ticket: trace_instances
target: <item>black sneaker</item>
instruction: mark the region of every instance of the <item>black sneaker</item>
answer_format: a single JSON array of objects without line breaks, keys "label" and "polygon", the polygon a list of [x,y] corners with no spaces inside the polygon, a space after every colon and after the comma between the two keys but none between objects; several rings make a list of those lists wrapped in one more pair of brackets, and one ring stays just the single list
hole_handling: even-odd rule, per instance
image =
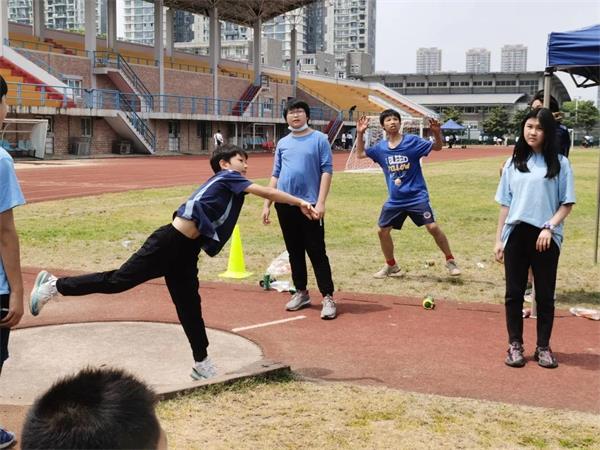
[{"label": "black sneaker", "polygon": [[537,347],[534,354],[534,358],[538,363],[541,367],[548,368],[554,368],[558,367],[558,363],[552,352],[551,347]]},{"label": "black sneaker", "polygon": [[512,367],[522,367],[527,363],[523,355],[524,349],[522,345],[518,342],[512,342],[507,352],[507,356],[505,360],[505,364]]}]

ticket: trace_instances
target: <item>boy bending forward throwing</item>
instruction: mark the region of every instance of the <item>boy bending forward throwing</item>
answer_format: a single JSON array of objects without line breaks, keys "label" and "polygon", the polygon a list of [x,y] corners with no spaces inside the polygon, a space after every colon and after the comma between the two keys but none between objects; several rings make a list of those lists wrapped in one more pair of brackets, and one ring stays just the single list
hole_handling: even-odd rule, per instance
[{"label": "boy bending forward throwing", "polygon": [[198,188],[174,213],[172,222],[154,231],[139,250],[135,253],[117,270],[71,277],[57,278],[45,271],[38,273],[30,299],[30,310],[34,316],[38,315],[43,306],[59,293],[66,296],[80,296],[95,293],[113,294],[128,290],[148,280],[164,276],[167,286],[181,323],[191,346],[195,362],[191,375],[196,380],[213,377],[217,373],[207,354],[208,341],[201,310],[197,261],[201,249],[212,257],[219,253],[231,235],[240,213],[246,192],[274,201],[298,206],[305,215],[316,220],[318,216],[310,203],[275,189],[255,184],[245,178],[247,166],[247,153],[233,145],[223,145],[209,160],[215,175]]},{"label": "boy bending forward throwing", "polygon": [[419,159],[428,155],[431,150],[439,151],[443,148],[439,122],[430,119],[430,129],[435,142],[428,141],[410,133],[405,135],[400,132],[401,117],[397,111],[389,109],[380,113],[380,122],[388,137],[365,151],[363,136],[369,125],[369,119],[363,115],[357,122],[357,136],[356,149],[358,158],[369,157],[381,166],[385,175],[389,196],[382,208],[378,223],[380,244],[386,263],[382,269],[373,275],[377,279],[400,274],[400,269],[394,257],[394,245],[391,236],[391,229],[401,229],[406,218],[410,217],[417,226],[425,226],[446,258],[446,266],[450,275],[457,276],[461,274],[452,254],[446,236],[436,223],[432,209],[429,203],[429,196]]}]

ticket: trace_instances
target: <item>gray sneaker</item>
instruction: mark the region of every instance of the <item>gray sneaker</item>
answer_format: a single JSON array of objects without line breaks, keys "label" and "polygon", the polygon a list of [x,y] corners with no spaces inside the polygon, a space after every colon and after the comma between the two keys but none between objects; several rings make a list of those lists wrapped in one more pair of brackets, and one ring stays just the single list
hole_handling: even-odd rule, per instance
[{"label": "gray sneaker", "polygon": [[537,347],[534,354],[534,358],[538,363],[541,367],[548,368],[554,368],[558,367],[558,363],[550,347]]},{"label": "gray sneaker", "polygon": [[450,276],[457,276],[461,275],[461,272],[455,260],[451,259],[446,262],[446,267],[448,271]]},{"label": "gray sneaker", "polygon": [[522,345],[518,342],[511,343],[507,352],[507,355],[505,359],[505,364],[512,367],[522,367],[527,363],[523,355],[524,349]]},{"label": "gray sneaker", "polygon": [[325,295],[322,301],[321,319],[327,320],[331,320],[336,318],[337,313],[336,304],[331,295]]},{"label": "gray sneaker", "polygon": [[298,291],[293,294],[290,300],[286,305],[286,310],[291,311],[295,311],[300,309],[311,304],[310,295],[309,297],[308,291]]},{"label": "gray sneaker", "polygon": [[29,303],[30,311],[33,316],[37,316],[45,304],[59,294],[56,288],[56,282],[57,278],[45,270],[38,273],[38,274],[34,283],[34,286],[30,294],[30,301]]},{"label": "gray sneaker", "polygon": [[374,274],[373,275],[374,278],[381,279],[392,276],[399,276],[401,271],[400,267],[396,264],[392,266],[385,264],[385,266],[380,270]]},{"label": "gray sneaker", "polygon": [[194,380],[202,380],[214,377],[217,373],[216,369],[213,364],[211,359],[207,356],[204,360],[200,362],[196,362],[190,375]]}]

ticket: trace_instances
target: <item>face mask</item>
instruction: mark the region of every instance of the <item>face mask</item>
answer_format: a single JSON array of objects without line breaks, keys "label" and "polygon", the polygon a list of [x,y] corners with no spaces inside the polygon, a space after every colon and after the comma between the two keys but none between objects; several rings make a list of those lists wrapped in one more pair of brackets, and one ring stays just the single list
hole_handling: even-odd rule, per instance
[{"label": "face mask", "polygon": [[304,125],[298,128],[293,128],[292,126],[288,126],[288,129],[293,132],[301,132],[307,129],[308,129],[308,125],[306,122]]}]

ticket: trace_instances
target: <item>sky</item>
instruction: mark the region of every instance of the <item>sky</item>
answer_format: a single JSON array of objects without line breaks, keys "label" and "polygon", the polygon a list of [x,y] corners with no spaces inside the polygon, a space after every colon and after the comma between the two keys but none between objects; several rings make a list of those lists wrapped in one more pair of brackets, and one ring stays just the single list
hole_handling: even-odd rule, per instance
[{"label": "sky", "polygon": [[[522,44],[528,47],[527,70],[544,70],[546,62],[546,46],[549,32],[568,31],[600,23],[600,2],[596,0],[464,0],[460,1],[446,0],[377,0],[376,33],[376,71],[395,73],[416,73],[416,52],[419,47],[436,47],[442,50],[442,71],[465,71],[465,53],[468,49],[482,47],[491,51],[491,71],[499,71],[502,45]],[[558,74],[573,98],[578,97],[585,100],[597,100],[597,88],[577,88],[568,74]]]}]

